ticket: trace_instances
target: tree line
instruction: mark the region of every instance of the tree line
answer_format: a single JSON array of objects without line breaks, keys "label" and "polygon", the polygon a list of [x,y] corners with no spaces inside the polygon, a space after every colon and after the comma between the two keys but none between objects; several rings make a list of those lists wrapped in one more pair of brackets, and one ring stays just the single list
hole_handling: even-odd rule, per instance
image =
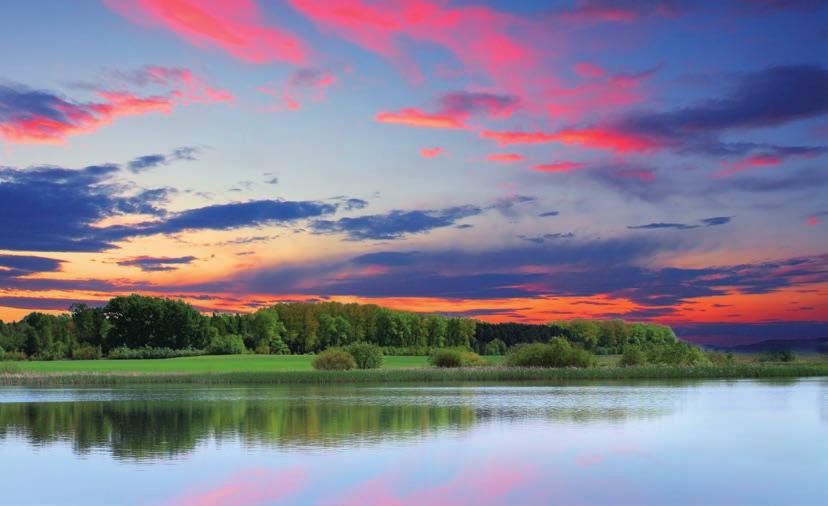
[{"label": "tree line", "polygon": [[620,320],[576,320],[552,322],[548,324],[488,323],[471,319],[393,310],[372,304],[325,302],[297,302],[281,303],[246,314],[215,313],[206,316],[182,300],[136,295],[113,297],[105,306],[71,305],[69,313],[57,315],[33,312],[16,322],[0,323],[0,353],[9,358],[54,359],[73,358],[177,356],[181,354],[216,353],[304,354],[364,342],[381,346],[387,354],[424,355],[435,349],[452,347],[472,350],[482,354],[503,354],[508,348],[520,343],[548,342],[554,337],[561,337],[594,353],[620,353],[630,344],[639,346],[676,342],[676,337],[669,327],[654,324],[626,323]]}]

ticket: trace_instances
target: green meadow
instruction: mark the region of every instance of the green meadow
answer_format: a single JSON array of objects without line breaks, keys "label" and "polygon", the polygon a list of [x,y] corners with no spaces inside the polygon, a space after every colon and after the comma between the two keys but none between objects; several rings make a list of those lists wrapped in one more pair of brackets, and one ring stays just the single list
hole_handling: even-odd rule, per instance
[{"label": "green meadow", "polygon": [[[247,355],[219,355],[173,358],[169,359],[103,360],[22,361],[17,363],[21,372],[28,373],[173,373],[200,374],[238,372],[312,371],[312,355]],[[421,368],[428,366],[428,358],[424,356],[385,356],[383,362],[383,368],[390,369]],[[497,364],[503,357],[485,357],[490,364]]]}]

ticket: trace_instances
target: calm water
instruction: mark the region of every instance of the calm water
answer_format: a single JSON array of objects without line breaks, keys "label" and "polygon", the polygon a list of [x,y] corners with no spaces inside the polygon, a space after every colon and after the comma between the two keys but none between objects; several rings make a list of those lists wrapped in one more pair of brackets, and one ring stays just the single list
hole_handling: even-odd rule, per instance
[{"label": "calm water", "polygon": [[337,387],[212,387],[170,386],[70,389],[0,388],[0,504],[234,504],[422,505],[427,504],[612,504],[828,504],[828,379],[780,382],[747,381],[659,382],[565,386]]}]

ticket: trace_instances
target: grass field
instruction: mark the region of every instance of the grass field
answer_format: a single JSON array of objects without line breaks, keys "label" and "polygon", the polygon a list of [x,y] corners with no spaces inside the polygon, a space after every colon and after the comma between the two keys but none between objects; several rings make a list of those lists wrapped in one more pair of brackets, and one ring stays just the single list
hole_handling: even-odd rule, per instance
[{"label": "grass field", "polygon": [[[50,361],[30,361],[16,362],[22,372],[41,373],[185,373],[194,374],[240,372],[297,371],[312,371],[312,356],[302,355],[230,355],[226,356],[203,356],[148,360],[72,360]],[[382,366],[389,369],[418,368],[428,367],[427,356],[386,356]],[[485,357],[489,363],[494,364],[500,362],[500,357]]]}]

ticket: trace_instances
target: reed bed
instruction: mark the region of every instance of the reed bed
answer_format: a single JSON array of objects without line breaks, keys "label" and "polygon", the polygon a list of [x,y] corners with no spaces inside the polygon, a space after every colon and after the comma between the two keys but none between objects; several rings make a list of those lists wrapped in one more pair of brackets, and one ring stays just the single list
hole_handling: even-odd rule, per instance
[{"label": "reed bed", "polygon": [[584,380],[694,379],[785,378],[828,376],[828,364],[775,364],[771,365],[736,365],[681,367],[657,366],[624,368],[616,367],[579,369],[575,368],[540,369],[536,368],[480,367],[451,369],[422,368],[337,371],[265,371],[210,373],[73,373],[36,373],[11,371],[0,374],[0,386],[44,386],[142,384],[333,384],[342,383],[364,384],[401,383],[522,382],[562,382]]}]

